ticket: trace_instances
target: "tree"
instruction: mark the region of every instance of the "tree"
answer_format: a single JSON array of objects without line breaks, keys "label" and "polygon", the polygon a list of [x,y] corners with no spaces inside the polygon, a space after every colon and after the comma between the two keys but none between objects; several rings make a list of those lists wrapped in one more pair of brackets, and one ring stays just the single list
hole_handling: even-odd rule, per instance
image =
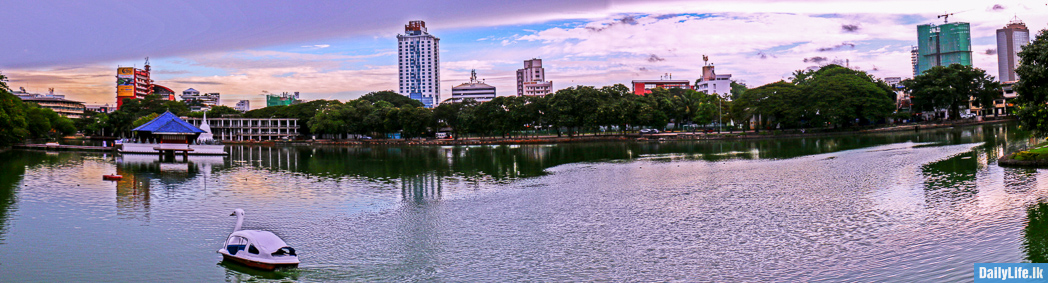
[{"label": "tree", "polygon": [[3,83],[7,78],[0,74],[0,126],[0,142],[0,146],[4,146],[20,142],[29,136],[26,112],[24,103],[19,98],[12,94],[7,90],[7,86]]},{"label": "tree", "polygon": [[1021,126],[1034,131],[1037,136],[1042,137],[1048,136],[1048,87],[1048,30],[1041,30],[1037,37],[1030,44],[1026,45],[1018,55],[1020,59],[1020,64],[1016,69],[1016,73],[1019,79],[1012,88],[1017,92],[1020,104],[1017,112]]},{"label": "tree", "polygon": [[748,120],[759,118],[758,125],[764,125],[766,121],[774,121],[786,127],[800,127],[802,120],[806,119],[805,114],[810,111],[811,101],[803,93],[801,87],[784,81],[779,81],[748,90],[735,101],[734,107],[738,107],[737,112],[741,113],[741,118]]},{"label": "tree", "polygon": [[958,64],[953,64],[949,66],[936,66],[913,78],[901,82],[911,94],[912,108],[924,111],[936,111],[940,109],[946,109],[950,119],[960,118],[960,109],[967,106],[971,99],[982,105],[993,105],[993,101],[1002,95],[1000,84],[994,81],[993,77],[986,74],[984,70]]},{"label": "tree", "polygon": [[160,115],[156,113],[151,113],[151,114],[141,117],[132,122],[132,126],[133,128],[137,128],[155,119]]},{"label": "tree", "polygon": [[1048,103],[1048,29],[1041,30],[1037,37],[1029,44],[1023,47],[1021,52],[1017,53],[1020,59],[1020,63],[1015,72],[1020,79],[1014,84],[1013,88],[1022,102],[1038,105],[1042,105]]},{"label": "tree", "polygon": [[[226,106],[221,105],[217,105],[206,111],[207,117],[218,118],[224,115],[235,115],[239,116],[243,114],[236,109]],[[199,112],[192,112],[187,114],[188,117],[201,118],[204,116],[205,111],[201,111]]]},{"label": "tree", "polygon": [[740,83],[734,80],[732,80],[730,84],[730,91],[732,100],[738,99],[741,95],[745,93],[748,89],[747,85],[744,83]]},{"label": "tree", "polygon": [[379,101],[385,101],[391,103],[395,107],[402,107],[406,105],[409,105],[417,107],[424,107],[424,104],[420,101],[409,98],[408,96],[402,95],[392,91],[380,91],[376,92],[367,93],[358,99],[369,101],[373,103],[377,103]]},{"label": "tree", "polygon": [[50,109],[40,107],[35,104],[29,104],[27,108],[27,128],[31,137],[36,138],[51,138],[73,134],[77,131],[73,121],[58,114]]}]

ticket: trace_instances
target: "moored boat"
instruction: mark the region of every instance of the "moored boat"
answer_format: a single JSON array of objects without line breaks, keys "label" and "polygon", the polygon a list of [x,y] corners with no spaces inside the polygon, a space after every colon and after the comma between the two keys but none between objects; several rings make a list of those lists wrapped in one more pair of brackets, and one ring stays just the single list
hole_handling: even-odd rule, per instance
[{"label": "moored boat", "polygon": [[122,175],[110,174],[112,175],[103,175],[103,180],[120,180],[123,178]]}]

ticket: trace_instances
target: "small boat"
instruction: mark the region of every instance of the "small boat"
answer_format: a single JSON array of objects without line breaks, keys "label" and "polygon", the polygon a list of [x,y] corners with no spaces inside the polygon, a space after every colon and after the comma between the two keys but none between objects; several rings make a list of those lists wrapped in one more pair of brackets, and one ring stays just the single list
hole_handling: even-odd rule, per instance
[{"label": "small boat", "polygon": [[231,216],[236,216],[237,220],[234,230],[227,238],[223,247],[216,252],[223,254],[223,260],[238,263],[250,267],[266,270],[273,270],[277,268],[296,267],[300,264],[295,250],[287,245],[283,240],[271,232],[260,230],[240,230],[243,222],[244,214],[243,209],[236,209]]},{"label": "small boat", "polygon": [[120,180],[123,178],[122,175],[119,175],[113,174],[111,175],[103,175],[103,180]]}]

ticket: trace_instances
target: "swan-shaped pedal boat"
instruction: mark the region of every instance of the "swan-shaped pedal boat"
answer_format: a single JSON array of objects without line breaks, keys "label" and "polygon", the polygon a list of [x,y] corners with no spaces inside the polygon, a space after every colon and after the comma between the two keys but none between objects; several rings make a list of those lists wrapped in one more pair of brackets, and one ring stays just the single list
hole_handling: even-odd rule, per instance
[{"label": "swan-shaped pedal boat", "polygon": [[216,251],[223,255],[223,260],[239,263],[250,267],[267,270],[272,270],[283,267],[297,267],[300,262],[294,249],[290,247],[281,239],[271,232],[259,230],[240,230],[243,222],[244,211],[238,208],[230,215],[237,217],[236,224],[234,230],[227,238],[222,249]]}]

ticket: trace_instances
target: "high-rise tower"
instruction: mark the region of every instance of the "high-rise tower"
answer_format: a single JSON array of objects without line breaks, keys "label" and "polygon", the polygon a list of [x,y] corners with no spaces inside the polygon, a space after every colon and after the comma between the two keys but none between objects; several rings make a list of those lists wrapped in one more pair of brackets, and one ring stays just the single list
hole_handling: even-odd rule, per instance
[{"label": "high-rise tower", "polygon": [[998,78],[1000,82],[1013,82],[1018,80],[1015,70],[1019,63],[1019,59],[1018,54],[1022,47],[1030,43],[1029,31],[1025,24],[1016,17],[1007,25],[1004,28],[996,30],[997,42],[999,76]]},{"label": "high-rise tower", "polygon": [[433,108],[440,102],[439,39],[429,34],[424,21],[411,21],[405,28],[405,34],[397,36],[398,40],[399,64],[399,84],[400,94],[407,94],[410,98],[421,101],[428,108]]},{"label": "high-rise tower", "polygon": [[972,66],[972,60],[970,27],[969,23],[959,22],[954,23],[945,23],[941,25],[927,24],[918,26],[918,50],[916,75],[920,75],[925,71],[935,66],[947,66],[955,63],[968,66]]},{"label": "high-rise tower", "polygon": [[516,73],[517,77],[517,90],[518,96],[543,96],[552,92],[552,81],[546,81],[545,78],[544,68],[542,66],[542,60],[533,58],[533,59],[524,61],[524,69],[518,69]]}]

